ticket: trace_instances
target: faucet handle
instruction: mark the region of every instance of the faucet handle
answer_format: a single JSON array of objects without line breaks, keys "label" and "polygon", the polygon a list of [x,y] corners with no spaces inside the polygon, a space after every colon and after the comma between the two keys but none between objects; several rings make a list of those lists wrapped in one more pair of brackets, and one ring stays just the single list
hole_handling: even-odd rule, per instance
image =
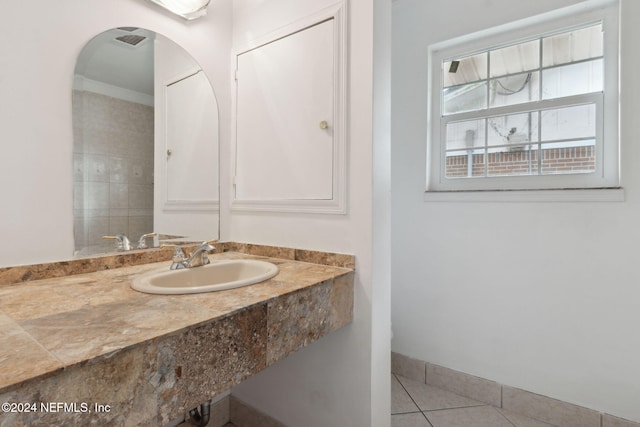
[{"label": "faucet handle", "polygon": [[116,249],[122,251],[127,251],[131,250],[131,244],[127,236],[122,233],[120,233],[115,236],[103,236],[102,239],[107,240],[116,240]]},{"label": "faucet handle", "polygon": [[147,244],[146,243],[146,239],[148,238],[157,236],[157,233],[153,232],[151,233],[143,234],[139,239],[137,246],[137,249],[144,249],[148,248]]},{"label": "faucet handle", "polygon": [[174,252],[172,256],[172,261],[175,262],[179,262],[184,261],[186,257],[184,253],[184,252],[180,246],[175,246],[174,248]]},{"label": "faucet handle", "polygon": [[184,252],[180,246],[172,244],[162,244],[161,247],[173,247],[174,251],[172,257],[172,263],[170,267],[171,270],[179,269],[184,267],[184,262],[186,258]]},{"label": "faucet handle", "polygon": [[170,267],[170,270],[180,269],[185,267],[184,262],[185,264],[186,257],[181,247],[176,245],[174,248],[174,252],[172,256],[172,263]]},{"label": "faucet handle", "polygon": [[214,247],[211,243],[215,242],[213,241],[209,242],[205,241],[201,244],[200,248],[201,248],[207,252],[209,252],[213,250],[215,250],[215,245]]},{"label": "faucet handle", "polygon": [[191,255],[187,262],[189,266],[199,266],[206,265],[210,263],[210,261],[207,254],[216,248],[207,242],[205,240]]},{"label": "faucet handle", "polygon": [[174,248],[174,251],[172,256],[172,260],[175,262],[183,261],[186,257],[183,250],[181,246],[174,244],[170,244],[164,243],[159,247],[164,248]]}]

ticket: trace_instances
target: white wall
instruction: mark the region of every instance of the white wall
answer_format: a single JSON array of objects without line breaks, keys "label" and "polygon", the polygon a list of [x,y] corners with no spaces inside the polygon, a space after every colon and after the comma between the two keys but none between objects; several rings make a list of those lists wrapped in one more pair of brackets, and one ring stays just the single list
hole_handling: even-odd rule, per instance
[{"label": "white wall", "polygon": [[640,422],[640,368],[640,343],[637,330],[640,323],[640,272],[637,268],[640,236],[640,176],[637,166],[640,150],[637,141],[637,113],[640,109],[640,86],[637,80],[640,54],[637,48],[640,32],[635,20],[640,13],[640,3],[634,0],[622,0],[621,115],[622,182],[627,197],[624,203],[471,203],[423,202],[426,171],[427,45],[577,2],[573,0],[486,0],[452,0],[448,1],[396,0],[393,11],[392,228],[392,319],[394,334],[393,351],[510,385]]},{"label": "white wall", "polygon": [[[390,1],[351,0],[349,4],[350,28],[349,153],[348,174],[349,186],[348,215],[248,213],[231,212],[227,234],[231,240],[349,253],[356,255],[356,286],[354,322],[269,368],[234,389],[233,394],[290,426],[321,427],[340,425],[353,426],[388,426],[390,422],[389,385],[389,236],[389,159],[385,154],[389,149],[389,69]],[[239,46],[313,13],[334,2],[330,0],[273,0],[267,3],[259,0],[234,0],[234,46]],[[384,42],[374,44],[374,34]],[[373,114],[379,119],[374,127]]]},{"label": "white wall", "polygon": [[231,2],[227,0],[213,2],[208,16],[189,23],[146,1],[116,0],[70,0],[63,2],[3,2],[0,17],[0,143],[3,151],[0,171],[4,200],[0,214],[0,234],[4,243],[0,246],[0,266],[68,259],[73,253],[72,184],[72,136],[71,95],[74,69],[77,57],[85,43],[98,33],[117,26],[139,26],[161,33],[184,47],[199,62],[210,79],[220,105],[221,139],[229,139],[230,121],[229,55],[231,31]]}]

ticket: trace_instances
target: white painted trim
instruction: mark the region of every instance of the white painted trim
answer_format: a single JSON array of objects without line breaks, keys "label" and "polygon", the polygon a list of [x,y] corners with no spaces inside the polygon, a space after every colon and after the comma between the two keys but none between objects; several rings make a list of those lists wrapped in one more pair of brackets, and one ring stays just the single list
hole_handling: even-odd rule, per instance
[{"label": "white painted trim", "polygon": [[154,96],[116,86],[108,84],[77,75],[75,75],[74,78],[73,88],[76,90],[90,92],[99,94],[126,101],[144,105],[154,107]]},{"label": "white painted trim", "polygon": [[[348,55],[348,19],[346,2],[342,1],[261,37],[233,49],[232,63],[237,67],[237,56],[259,47],[308,28],[330,19],[334,19],[334,109],[333,126],[334,146],[332,199],[322,200],[244,200],[236,199],[236,193],[233,179],[231,183],[230,195],[232,194],[231,211],[295,212],[300,213],[347,214],[347,197],[348,179],[347,168],[348,146],[347,133],[348,125],[347,110],[348,102]],[[232,162],[232,176],[236,176],[237,130],[237,90],[234,90],[232,103],[233,121],[231,144]],[[234,69],[231,75],[236,75]],[[237,88],[237,79],[235,83]]]},{"label": "white painted trim", "polygon": [[625,196],[624,189],[620,187],[616,188],[584,189],[535,190],[473,191],[428,191],[424,193],[423,200],[426,202],[485,202],[524,203],[529,202],[533,203],[548,202],[554,203],[565,202],[571,203],[576,202],[625,202]]},{"label": "white painted trim", "polygon": [[341,214],[346,214],[346,209],[335,200],[310,200],[233,200],[231,208],[233,211],[260,212],[304,213]]},{"label": "white painted trim", "polygon": [[182,71],[171,76],[165,79],[163,86],[165,89],[170,86],[178,82],[194,75],[201,72],[206,76],[204,72],[201,67],[194,63],[194,66],[188,69]]},{"label": "white painted trim", "polygon": [[318,24],[329,19],[341,17],[346,19],[346,6],[344,2],[339,2],[332,5],[275,30],[267,34],[247,42],[244,44],[233,48],[233,58],[237,56],[295,33]]},{"label": "white painted trim", "polygon": [[192,213],[215,212],[217,213],[219,210],[219,201],[206,200],[206,201],[167,200],[163,202],[162,210],[169,212],[174,211],[178,211],[186,213],[190,212]]}]

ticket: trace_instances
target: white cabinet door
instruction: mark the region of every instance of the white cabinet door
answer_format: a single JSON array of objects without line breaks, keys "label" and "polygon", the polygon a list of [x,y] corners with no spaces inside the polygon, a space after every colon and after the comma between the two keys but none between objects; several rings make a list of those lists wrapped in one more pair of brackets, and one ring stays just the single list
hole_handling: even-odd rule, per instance
[{"label": "white cabinet door", "polygon": [[[181,48],[161,35],[156,34],[154,57],[155,151],[154,184],[154,230],[161,233],[185,236],[200,240],[210,240],[219,236],[219,163],[218,108],[213,90],[204,72],[195,60]],[[171,155],[167,155],[167,150],[171,150]]]},{"label": "white cabinet door", "polygon": [[284,200],[331,200],[334,196],[334,60],[334,18],[323,22],[237,55],[237,111],[235,200],[273,201]]}]

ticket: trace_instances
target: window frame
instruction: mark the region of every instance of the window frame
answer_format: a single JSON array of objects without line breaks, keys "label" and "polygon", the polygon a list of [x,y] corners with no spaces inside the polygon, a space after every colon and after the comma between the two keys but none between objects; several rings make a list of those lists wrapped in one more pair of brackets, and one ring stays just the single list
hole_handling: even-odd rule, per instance
[{"label": "window frame", "polygon": [[[594,0],[583,4],[572,6],[429,46],[428,55],[428,95],[429,99],[427,128],[427,192],[499,190],[523,190],[617,188],[620,184],[618,119],[619,79],[618,65],[619,59],[619,2],[615,0]],[[446,178],[445,173],[446,151],[446,124],[463,119],[484,118],[507,114],[516,114],[523,111],[522,104],[497,107],[475,111],[455,114],[455,120],[442,114],[443,98],[442,64],[451,58],[468,56],[524,42],[541,37],[547,37],[602,23],[604,36],[603,43],[604,80],[602,93],[598,92],[530,102],[528,112],[589,103],[596,103],[596,170],[590,173],[539,175],[466,177]]]}]

